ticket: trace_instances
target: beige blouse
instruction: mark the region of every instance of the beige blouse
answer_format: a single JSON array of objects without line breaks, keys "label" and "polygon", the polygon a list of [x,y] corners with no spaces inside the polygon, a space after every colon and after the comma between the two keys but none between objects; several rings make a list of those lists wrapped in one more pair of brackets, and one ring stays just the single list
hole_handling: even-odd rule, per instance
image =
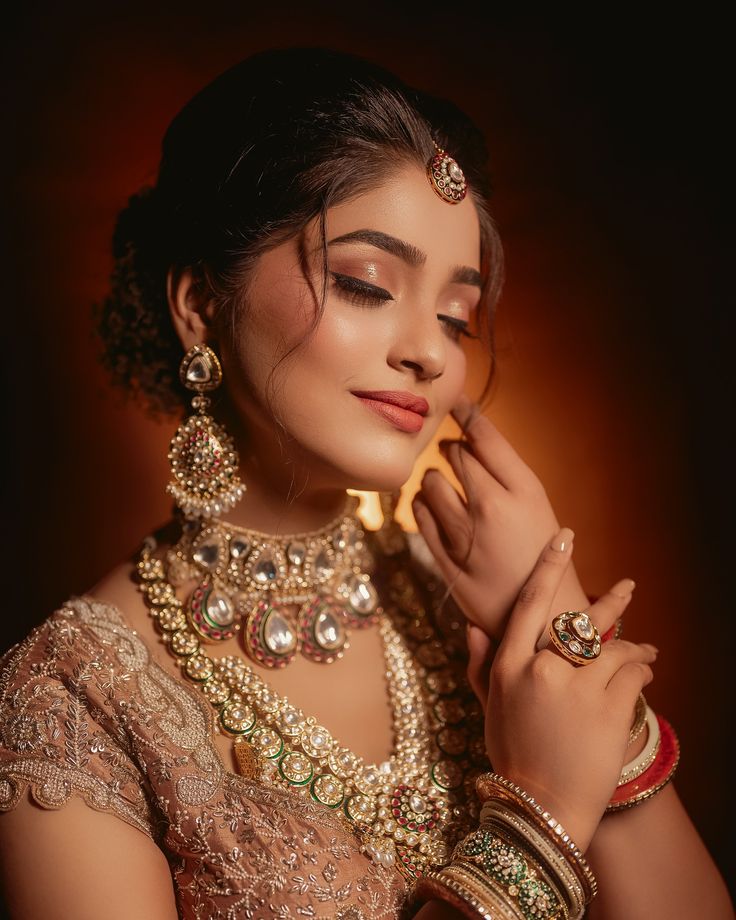
[{"label": "beige blouse", "polygon": [[397,870],[378,867],[362,853],[347,820],[291,791],[251,782],[226,770],[214,742],[214,710],[192,689],[167,674],[152,658],[147,647],[114,606],[75,596],[0,659],[0,809],[11,810],[28,790],[39,805],[57,810],[72,796],[79,796],[92,808],[114,814],[153,839],[169,859],[181,918],[228,920],[239,918],[332,918],[350,920],[408,917],[414,913],[408,883]]}]

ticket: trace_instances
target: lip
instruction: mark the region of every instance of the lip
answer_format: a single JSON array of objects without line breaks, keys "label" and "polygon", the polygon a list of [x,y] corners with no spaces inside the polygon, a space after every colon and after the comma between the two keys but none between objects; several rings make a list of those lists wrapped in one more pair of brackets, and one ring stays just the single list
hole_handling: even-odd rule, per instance
[{"label": "lip", "polygon": [[406,391],[350,391],[368,408],[381,416],[395,427],[409,433],[419,432],[423,426],[424,418],[429,411],[429,405],[426,400]]}]

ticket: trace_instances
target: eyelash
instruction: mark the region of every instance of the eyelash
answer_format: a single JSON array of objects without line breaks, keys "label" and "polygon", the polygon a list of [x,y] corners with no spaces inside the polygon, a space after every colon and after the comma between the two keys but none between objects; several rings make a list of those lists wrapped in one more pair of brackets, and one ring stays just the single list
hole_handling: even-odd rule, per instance
[{"label": "eyelash", "polygon": [[[370,307],[390,301],[394,299],[388,291],[379,287],[368,284],[354,277],[335,272],[331,272],[332,276],[336,284],[352,303],[362,306]],[[463,336],[472,339],[479,338],[470,332],[466,321],[439,313],[437,318],[442,321],[450,338],[454,341],[459,341],[459,337]]]}]

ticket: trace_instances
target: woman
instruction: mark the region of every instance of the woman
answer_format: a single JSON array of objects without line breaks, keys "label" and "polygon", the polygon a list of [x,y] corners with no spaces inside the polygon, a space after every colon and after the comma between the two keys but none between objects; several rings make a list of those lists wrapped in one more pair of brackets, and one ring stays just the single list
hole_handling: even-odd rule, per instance
[{"label": "woman", "polygon": [[[571,564],[573,532],[560,526],[537,479],[465,395],[464,336],[489,333],[501,273],[500,248],[487,210],[483,144],[472,124],[452,105],[423,95],[365,62],[319,50],[259,54],[222,75],[186,106],[167,131],[157,186],[134,197],[115,230],[116,270],[100,326],[112,375],[155,408],[187,411],[170,451],[175,516],[141,550],[52,616],[3,659],[0,844],[7,900],[13,917],[328,917],[577,916],[606,917],[731,916],[723,884],[669,783],[679,756],[673,729],[649,710],[640,692],[652,678],[656,649],[617,638],[634,583],[625,578],[591,605]],[[392,499],[448,412],[463,434],[443,448],[465,491],[462,498],[437,471],[429,471],[412,507],[423,539],[409,539],[392,519]],[[386,522],[377,534],[364,533],[348,488],[382,492]]]}]

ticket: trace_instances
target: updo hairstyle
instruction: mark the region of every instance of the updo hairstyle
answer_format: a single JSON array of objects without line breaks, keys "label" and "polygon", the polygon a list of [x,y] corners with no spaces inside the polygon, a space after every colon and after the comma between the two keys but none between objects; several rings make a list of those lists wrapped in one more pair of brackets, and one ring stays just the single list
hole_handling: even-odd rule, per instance
[{"label": "updo hairstyle", "polygon": [[103,362],[115,383],[123,386],[155,416],[179,414],[191,397],[179,382],[178,369],[183,352],[169,315],[165,283],[170,270],[190,269],[202,291],[220,312],[221,328],[235,329],[251,271],[260,254],[296,235],[312,220],[320,217],[325,262],[324,220],[327,209],[376,186],[395,169],[413,163],[424,169],[437,143],[458,160],[467,178],[481,223],[483,289],[480,326],[492,355],[492,317],[502,275],[501,245],[485,203],[490,190],[486,169],[487,149],[478,128],[455,105],[406,86],[396,76],[362,59],[324,49],[306,48],[261,52],[232,67],[199,92],[173,120],[164,137],[157,183],[134,194],[118,217],[113,240],[114,265],[109,295],[98,309],[98,329],[104,345]]}]

